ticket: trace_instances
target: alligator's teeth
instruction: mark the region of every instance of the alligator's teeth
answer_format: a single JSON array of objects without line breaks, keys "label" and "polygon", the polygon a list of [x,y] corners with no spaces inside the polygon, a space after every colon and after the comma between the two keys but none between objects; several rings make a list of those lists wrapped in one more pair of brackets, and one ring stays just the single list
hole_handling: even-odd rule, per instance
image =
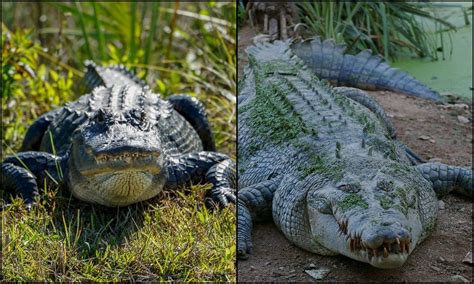
[{"label": "alligator's teeth", "polygon": [[386,247],[384,247],[384,256],[385,258],[388,257],[388,252]]},{"label": "alligator's teeth", "polygon": [[377,251],[376,249],[372,249],[373,254],[374,256],[378,256]]},{"label": "alligator's teeth", "polygon": [[400,241],[398,237],[396,239],[397,244],[400,245]]}]

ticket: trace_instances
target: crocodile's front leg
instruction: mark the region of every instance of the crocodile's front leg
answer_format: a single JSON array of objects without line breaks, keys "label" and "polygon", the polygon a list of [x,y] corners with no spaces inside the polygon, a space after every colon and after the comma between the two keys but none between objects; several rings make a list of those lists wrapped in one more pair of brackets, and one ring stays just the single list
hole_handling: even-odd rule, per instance
[{"label": "crocodile's front leg", "polygon": [[4,199],[8,198],[10,195],[17,196],[21,196],[29,207],[34,202],[34,198],[38,195],[38,183],[42,183],[45,178],[48,183],[53,182],[57,184],[62,184],[62,170],[65,165],[66,157],[60,157],[44,152],[22,152],[14,156],[7,157],[1,164],[1,170],[3,195]]},{"label": "crocodile's front leg", "polygon": [[235,193],[236,180],[235,173],[235,164],[228,156],[219,153],[202,151],[197,153],[186,154],[178,158],[173,158],[168,161],[167,167],[169,175],[166,185],[167,189],[174,189],[182,185],[187,185],[208,182],[212,183],[213,187],[208,191],[205,202],[208,207],[213,203],[221,207],[225,207],[230,203],[235,203],[236,198]]},{"label": "crocodile's front leg", "polygon": [[272,202],[274,194],[280,183],[281,179],[279,176],[273,179],[264,181],[246,188],[239,190],[238,197],[238,237],[237,241],[238,251],[238,258],[243,259],[248,259],[248,254],[252,253],[252,244],[251,240],[252,222],[271,218],[272,214]]},{"label": "crocodile's front leg", "polygon": [[424,178],[431,182],[435,191],[437,196],[440,197],[445,195],[454,190],[456,192],[472,198],[474,195],[474,190],[472,186],[472,170],[467,168],[452,166],[440,163],[426,163],[416,166],[416,169],[422,174]]}]

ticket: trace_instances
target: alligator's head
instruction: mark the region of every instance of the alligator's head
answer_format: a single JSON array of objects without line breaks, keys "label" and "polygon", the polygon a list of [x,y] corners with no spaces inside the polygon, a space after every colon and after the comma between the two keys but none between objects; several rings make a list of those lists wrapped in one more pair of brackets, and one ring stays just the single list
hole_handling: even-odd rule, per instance
[{"label": "alligator's head", "polygon": [[162,188],[165,182],[167,173],[164,169],[164,159],[160,140],[156,132],[152,132],[150,120],[145,112],[134,109],[128,109],[118,112],[111,112],[100,109],[81,127],[74,132],[72,140],[72,146],[69,163],[68,185],[74,196],[82,200],[109,206],[123,206],[148,199],[156,195]]},{"label": "alligator's head", "polygon": [[394,268],[402,266],[415,247],[425,236],[429,221],[434,222],[436,210],[427,210],[436,205],[436,199],[428,183],[408,167],[404,166],[397,169],[395,163],[375,171],[374,175],[361,179],[359,174],[347,173],[339,182],[327,184],[322,188],[308,192],[307,201],[308,211],[312,234],[317,242],[334,253],[339,253],[379,268]]}]

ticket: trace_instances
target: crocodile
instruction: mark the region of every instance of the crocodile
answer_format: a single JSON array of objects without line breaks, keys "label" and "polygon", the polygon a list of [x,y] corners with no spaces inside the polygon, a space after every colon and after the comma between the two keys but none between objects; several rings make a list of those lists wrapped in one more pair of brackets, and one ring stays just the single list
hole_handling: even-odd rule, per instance
[{"label": "crocodile", "polygon": [[349,87],[335,87],[317,77],[307,63],[314,54],[298,57],[294,51],[295,41],[276,41],[272,43],[258,44],[247,48],[249,62],[239,83],[238,110],[238,190],[237,196],[238,228],[237,249],[239,259],[248,259],[253,250],[251,236],[253,223],[271,219],[288,240],[300,248],[321,255],[343,255],[385,270],[402,266],[416,246],[429,236],[435,228],[439,198],[453,191],[472,198],[473,194],[471,169],[438,163],[426,162],[405,145],[395,138],[394,129],[382,107],[364,91]]},{"label": "crocodile", "polygon": [[206,193],[205,204],[210,207],[225,207],[236,201],[235,192],[236,182],[234,162],[226,155],[215,151],[216,147],[204,107],[197,99],[184,95],[173,95],[165,100],[152,92],[150,87],[122,65],[100,66],[91,61],[85,61],[86,71],[82,85],[86,93],[76,100],[42,115],[28,128],[20,152],[13,156],[6,157],[1,165],[3,199],[20,196],[27,207],[31,208],[40,192],[40,184],[54,185],[68,189],[75,198],[90,203],[111,207],[120,207],[150,199],[165,190],[171,191],[191,184],[211,183],[212,187]]}]

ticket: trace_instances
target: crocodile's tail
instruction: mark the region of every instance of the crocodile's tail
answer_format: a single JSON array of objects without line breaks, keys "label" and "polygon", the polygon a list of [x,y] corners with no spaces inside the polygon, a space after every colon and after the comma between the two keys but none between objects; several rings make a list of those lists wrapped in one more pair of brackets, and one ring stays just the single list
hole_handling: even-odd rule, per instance
[{"label": "crocodile's tail", "polygon": [[110,87],[111,85],[115,85],[119,84],[124,85],[135,85],[139,87],[143,87],[146,86],[146,83],[138,78],[137,78],[135,74],[122,65],[113,65],[105,67],[99,66],[94,62],[90,60],[86,60],[84,64],[86,68],[86,73],[84,77],[84,87],[86,88],[85,92],[91,92],[95,87],[102,86]]},{"label": "crocodile's tail", "polygon": [[372,90],[388,90],[440,102],[443,100],[437,91],[432,90],[407,73],[391,67],[386,63],[380,55],[372,55],[372,50],[365,50],[356,55],[345,54],[346,45],[342,44],[337,44],[331,39],[326,39],[322,43],[319,36],[314,39],[298,42],[294,42],[291,47],[294,53],[304,61],[315,73],[319,77],[338,85],[352,86],[363,89]]}]

